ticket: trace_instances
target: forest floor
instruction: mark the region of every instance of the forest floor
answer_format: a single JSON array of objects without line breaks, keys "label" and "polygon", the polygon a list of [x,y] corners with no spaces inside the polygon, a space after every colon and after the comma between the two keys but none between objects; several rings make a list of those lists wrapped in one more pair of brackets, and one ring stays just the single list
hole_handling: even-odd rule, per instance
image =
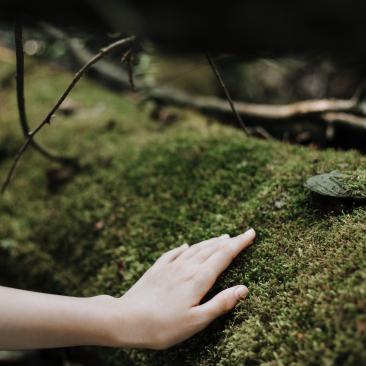
[{"label": "forest floor", "polygon": [[[306,178],[318,173],[366,168],[366,158],[356,152],[339,152],[332,150],[319,150],[245,137],[240,130],[224,126],[190,111],[175,112],[177,120],[166,123],[150,119],[150,105],[140,106],[132,96],[113,93],[84,78],[71,94],[72,108],[58,113],[51,124],[41,132],[38,140],[54,151],[70,156],[78,156],[84,168],[78,173],[51,163],[31,150],[26,153],[8,190],[0,201],[0,284],[36,290],[83,296],[101,294],[120,295],[130,287],[161,253],[184,242],[192,243],[224,233],[235,235],[252,225],[259,234],[255,244],[236,259],[231,267],[220,278],[210,295],[228,286],[244,282],[250,289],[250,296],[229,315],[218,320],[207,329],[183,344],[166,351],[88,350],[102,359],[104,365],[319,365],[366,365],[366,208],[362,204],[349,201],[319,199],[302,186]],[[27,64],[26,93],[29,118],[35,126],[49,110],[72,76],[56,66],[37,62]],[[9,80],[0,91],[0,172],[3,179],[22,140],[17,118],[14,81]],[[0,80],[13,70],[13,63],[1,62]]]}]

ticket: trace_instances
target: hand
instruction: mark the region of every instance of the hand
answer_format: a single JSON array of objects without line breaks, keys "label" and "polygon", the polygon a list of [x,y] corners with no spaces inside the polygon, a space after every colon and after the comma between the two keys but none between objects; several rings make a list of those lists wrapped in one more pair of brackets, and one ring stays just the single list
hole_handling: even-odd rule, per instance
[{"label": "hand", "polygon": [[164,254],[156,262],[124,296],[119,299],[104,295],[87,298],[81,298],[38,293],[8,288],[0,286],[0,349],[26,349],[91,345],[126,347],[141,347],[157,349],[164,349],[188,338],[206,327],[212,320],[232,309],[240,299],[246,296],[248,289],[241,285],[224,290],[204,304],[199,304],[218,277],[238,254],[252,243],[256,234],[252,229],[234,238],[225,235],[205,241],[192,246],[184,245]]},{"label": "hand", "polygon": [[246,286],[240,285],[225,289],[210,300],[203,304],[199,303],[213,285],[218,277],[230,264],[235,257],[252,243],[255,237],[255,231],[251,229],[242,234],[231,239],[228,234],[201,242],[190,247],[185,244],[162,255],[155,263],[124,296],[117,300],[117,314],[114,322],[115,346],[145,347],[155,349],[165,349],[188,338],[203,329],[216,318],[231,310],[249,292]]}]

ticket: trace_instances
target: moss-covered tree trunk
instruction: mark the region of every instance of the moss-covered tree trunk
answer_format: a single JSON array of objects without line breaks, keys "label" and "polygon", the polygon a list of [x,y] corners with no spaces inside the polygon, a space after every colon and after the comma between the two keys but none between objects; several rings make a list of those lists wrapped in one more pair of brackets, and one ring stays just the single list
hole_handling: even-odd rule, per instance
[{"label": "moss-covered tree trunk", "polygon": [[[366,365],[366,208],[352,202],[319,199],[304,189],[303,182],[310,175],[336,169],[366,168],[366,159],[357,153],[314,150],[244,137],[241,131],[206,122],[203,118],[188,112],[183,113],[179,122],[163,130],[157,128],[144,111],[139,111],[134,104],[84,81],[73,96],[83,107],[71,117],[61,117],[44,137],[45,141],[59,149],[82,155],[88,168],[54,193],[47,193],[45,172],[49,163],[32,153],[26,157],[10,190],[0,203],[0,278],[2,284],[37,290],[84,296],[99,294],[122,295],[162,252],[183,242],[193,243],[222,233],[237,234],[249,226],[255,227],[259,237],[249,251],[239,256],[219,280],[212,292],[237,283],[245,283],[250,289],[250,296],[233,313],[211,325],[207,330],[181,345],[164,352],[140,351],[98,350],[105,364],[168,365],[331,365],[335,364]],[[35,118],[41,114],[40,110],[52,102],[65,82],[65,74],[41,67],[28,81],[37,91],[29,97],[30,113]],[[9,164],[14,150],[9,143],[15,138],[16,117],[11,92],[7,91],[2,108],[0,146],[11,146],[3,150],[0,160],[2,175]],[[43,81],[53,73],[52,88]]]}]

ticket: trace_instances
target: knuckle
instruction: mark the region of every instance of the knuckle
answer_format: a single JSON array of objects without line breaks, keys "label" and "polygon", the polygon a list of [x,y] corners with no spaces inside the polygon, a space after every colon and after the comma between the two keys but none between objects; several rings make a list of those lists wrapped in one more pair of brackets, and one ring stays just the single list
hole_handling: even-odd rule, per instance
[{"label": "knuckle", "polygon": [[225,244],[223,244],[220,250],[223,255],[231,257],[233,254],[233,250],[231,246],[227,242],[225,246]]},{"label": "knuckle", "polygon": [[194,325],[199,324],[202,322],[202,316],[201,316],[195,311],[190,311],[187,316],[187,320],[188,324]]},{"label": "knuckle", "polygon": [[169,252],[166,252],[162,254],[158,259],[165,259],[168,255]]},{"label": "knuckle", "polygon": [[193,278],[194,282],[200,285],[203,285],[201,284],[206,283],[209,277],[206,271],[197,271],[193,276]]},{"label": "knuckle", "polygon": [[174,272],[178,274],[180,278],[187,279],[187,280],[193,278],[196,272],[196,268],[195,267],[191,265],[187,265],[186,263],[177,263],[172,265],[172,268],[174,268]]},{"label": "knuckle", "polygon": [[207,268],[207,270],[206,268],[204,272],[205,278],[205,279],[209,279],[216,278],[218,274],[216,270],[212,268]]},{"label": "knuckle", "polygon": [[206,250],[199,250],[196,254],[196,259],[200,261],[204,261],[207,257],[208,255],[208,251]]},{"label": "knuckle", "polygon": [[191,245],[189,249],[190,252],[193,253],[197,252],[201,246],[200,243],[196,243],[198,244]]},{"label": "knuckle", "polygon": [[155,262],[154,264],[158,264],[166,259],[168,255],[168,252],[164,253],[158,257],[158,258]]}]

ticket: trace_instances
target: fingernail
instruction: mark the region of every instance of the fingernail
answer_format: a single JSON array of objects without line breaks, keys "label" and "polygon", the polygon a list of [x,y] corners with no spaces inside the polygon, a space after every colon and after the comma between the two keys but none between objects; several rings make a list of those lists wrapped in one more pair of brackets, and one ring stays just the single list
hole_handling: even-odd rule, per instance
[{"label": "fingernail", "polygon": [[243,285],[240,286],[235,289],[235,295],[238,299],[242,299],[246,297],[249,291],[247,287]]},{"label": "fingernail", "polygon": [[189,247],[189,244],[187,243],[185,243],[181,245],[182,249],[184,247]]},{"label": "fingernail", "polygon": [[251,236],[255,237],[256,233],[254,229],[253,228],[249,228],[249,229],[245,231],[243,235],[250,236]]},{"label": "fingernail", "polygon": [[228,238],[230,238],[230,235],[228,234],[224,234],[220,236],[221,239]]}]

